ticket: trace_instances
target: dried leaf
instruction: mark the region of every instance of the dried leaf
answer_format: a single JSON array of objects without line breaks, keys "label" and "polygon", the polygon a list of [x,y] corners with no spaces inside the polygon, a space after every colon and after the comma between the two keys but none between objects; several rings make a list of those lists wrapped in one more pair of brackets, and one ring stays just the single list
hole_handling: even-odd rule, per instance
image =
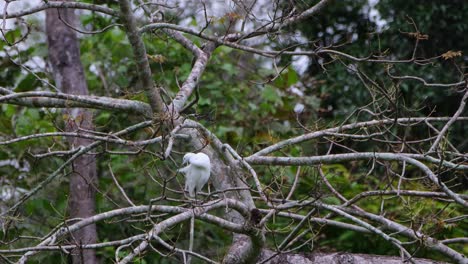
[{"label": "dried leaf", "polygon": [[232,21],[242,18],[242,16],[237,13],[233,12],[229,13],[226,13],[225,17],[226,15],[227,19],[228,17],[230,21]]},{"label": "dried leaf", "polygon": [[446,60],[451,59],[453,58],[462,56],[462,52],[460,51],[454,51],[450,50],[440,56]]},{"label": "dried leaf", "polygon": [[166,57],[160,54],[153,55],[147,54],[148,58],[157,63],[163,63],[168,60],[167,59]]},{"label": "dried leaf", "polygon": [[408,32],[407,34],[411,37],[415,38],[419,40],[428,40],[429,38],[430,37],[426,34],[422,34],[419,32]]}]

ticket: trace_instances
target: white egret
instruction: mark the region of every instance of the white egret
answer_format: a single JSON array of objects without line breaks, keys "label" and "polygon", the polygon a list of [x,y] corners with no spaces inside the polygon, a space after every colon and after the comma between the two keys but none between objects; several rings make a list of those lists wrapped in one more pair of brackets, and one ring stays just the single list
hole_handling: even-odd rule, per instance
[{"label": "white egret", "polygon": [[183,158],[183,164],[189,164],[185,167],[178,170],[185,175],[185,190],[189,192],[190,197],[194,197],[196,192],[200,192],[203,187],[207,182],[210,176],[211,166],[210,159],[206,154],[202,153],[186,153]]}]

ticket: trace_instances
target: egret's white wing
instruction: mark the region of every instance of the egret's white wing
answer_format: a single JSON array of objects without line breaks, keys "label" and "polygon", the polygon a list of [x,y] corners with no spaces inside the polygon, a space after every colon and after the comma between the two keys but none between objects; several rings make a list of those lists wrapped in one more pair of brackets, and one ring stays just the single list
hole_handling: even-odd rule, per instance
[{"label": "egret's white wing", "polygon": [[189,160],[190,164],[194,165],[198,167],[202,167],[206,169],[210,169],[211,165],[209,157],[206,154],[202,153],[198,153],[191,156],[190,156]]},{"label": "egret's white wing", "polygon": [[194,192],[199,178],[199,173],[197,169],[191,165],[190,165],[186,167],[189,167],[186,174],[186,183],[185,187],[186,189],[189,193],[190,197],[194,197],[195,196]]},{"label": "egret's white wing", "polygon": [[210,176],[211,165],[209,157],[203,153],[196,153],[198,154],[190,153],[186,153],[183,159],[183,163],[188,163],[189,165],[179,170],[180,172],[185,174],[185,190],[189,191],[189,194],[192,198],[194,195],[194,191],[199,192],[207,182]]},{"label": "egret's white wing", "polygon": [[211,166],[210,160],[208,156],[206,154],[202,153],[198,153],[196,154],[190,158],[190,162],[192,166],[196,166],[198,172],[199,172],[196,184],[196,190],[197,192],[201,191],[203,187],[207,182],[210,176]]},{"label": "egret's white wing", "polygon": [[199,171],[201,173],[196,184],[197,186],[197,192],[201,191],[204,185],[208,182],[210,175],[210,170],[208,169],[203,169]]}]

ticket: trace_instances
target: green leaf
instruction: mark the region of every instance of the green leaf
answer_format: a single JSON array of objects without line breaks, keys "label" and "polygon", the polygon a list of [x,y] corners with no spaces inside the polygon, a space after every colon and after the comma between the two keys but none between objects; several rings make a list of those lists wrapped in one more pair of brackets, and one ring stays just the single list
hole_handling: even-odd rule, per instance
[{"label": "green leaf", "polygon": [[272,86],[266,86],[262,93],[262,98],[270,102],[280,102],[281,100],[281,98],[278,93],[277,89],[276,89]]},{"label": "green leaf", "polygon": [[9,31],[4,35],[6,40],[11,44],[12,44],[16,41],[21,37],[21,32],[19,28]]},{"label": "green leaf", "polygon": [[17,106],[4,104],[2,106],[2,111],[3,115],[9,119],[10,118],[16,113],[18,107]]},{"label": "green leaf", "polygon": [[28,74],[26,75],[21,77],[21,79],[15,88],[15,92],[19,92],[32,91],[38,83],[38,81],[36,77],[32,74]]},{"label": "green leaf", "polygon": [[287,81],[288,87],[292,85],[297,83],[298,81],[298,75],[296,71],[291,67],[288,67],[287,76]]}]

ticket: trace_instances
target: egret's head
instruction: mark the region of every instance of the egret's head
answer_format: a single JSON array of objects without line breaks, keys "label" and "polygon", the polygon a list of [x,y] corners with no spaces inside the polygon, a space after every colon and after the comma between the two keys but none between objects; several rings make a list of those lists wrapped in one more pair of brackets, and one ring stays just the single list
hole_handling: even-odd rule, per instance
[{"label": "egret's head", "polygon": [[189,162],[190,158],[194,156],[196,154],[192,153],[186,153],[183,158],[183,162],[181,163],[186,164]]}]

